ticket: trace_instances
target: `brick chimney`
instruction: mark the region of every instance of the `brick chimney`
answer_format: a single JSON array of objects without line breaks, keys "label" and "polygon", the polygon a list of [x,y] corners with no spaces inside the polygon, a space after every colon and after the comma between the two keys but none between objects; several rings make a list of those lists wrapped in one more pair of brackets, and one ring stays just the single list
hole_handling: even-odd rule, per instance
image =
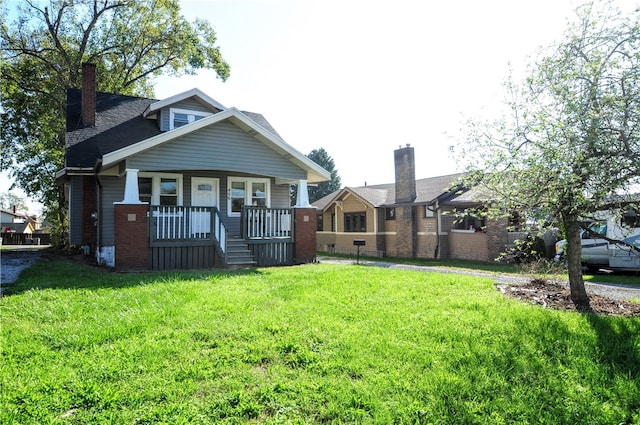
[{"label": "brick chimney", "polygon": [[401,147],[394,151],[395,167],[395,203],[406,203],[415,201],[416,197],[415,166],[415,161],[414,150],[408,143],[405,148]]},{"label": "brick chimney", "polygon": [[414,149],[407,144],[405,148],[401,147],[394,151],[396,181],[395,182],[395,195],[396,233],[397,237],[396,242],[397,256],[404,258],[413,258],[416,256],[417,238],[417,208],[412,205],[416,198],[415,165]]},{"label": "brick chimney", "polygon": [[81,99],[82,117],[83,127],[90,127],[95,126],[96,116],[96,65],[91,63],[82,63],[82,82]]}]

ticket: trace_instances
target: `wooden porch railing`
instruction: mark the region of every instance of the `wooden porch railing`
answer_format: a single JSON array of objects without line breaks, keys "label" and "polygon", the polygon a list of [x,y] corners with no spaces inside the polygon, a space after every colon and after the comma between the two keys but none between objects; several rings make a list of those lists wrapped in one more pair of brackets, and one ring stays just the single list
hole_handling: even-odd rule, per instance
[{"label": "wooden porch railing", "polygon": [[288,208],[243,207],[242,212],[242,235],[244,239],[283,239],[292,238],[293,220],[292,210]]},{"label": "wooden porch railing", "polygon": [[227,230],[220,216],[219,210],[215,207],[156,206],[150,206],[149,213],[149,226],[150,246],[183,246],[216,245],[224,256],[227,250]]}]

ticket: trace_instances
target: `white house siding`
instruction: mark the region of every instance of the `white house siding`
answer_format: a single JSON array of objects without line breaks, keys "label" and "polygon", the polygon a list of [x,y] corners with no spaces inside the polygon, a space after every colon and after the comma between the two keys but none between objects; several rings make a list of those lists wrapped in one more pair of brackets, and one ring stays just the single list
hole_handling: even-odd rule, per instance
[{"label": "white house siding", "polygon": [[126,168],[138,169],[142,171],[161,170],[168,171],[217,169],[227,171],[231,174],[236,173],[248,173],[260,176],[279,177],[294,180],[306,179],[306,172],[275,151],[229,122],[223,122],[210,127],[204,128],[136,155],[127,160]]}]

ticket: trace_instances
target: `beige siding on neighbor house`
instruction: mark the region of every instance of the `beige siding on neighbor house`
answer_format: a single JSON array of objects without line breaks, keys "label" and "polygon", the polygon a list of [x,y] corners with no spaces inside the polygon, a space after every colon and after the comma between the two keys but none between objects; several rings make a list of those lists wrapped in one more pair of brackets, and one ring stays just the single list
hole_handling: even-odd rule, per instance
[{"label": "beige siding on neighbor house", "polygon": [[484,261],[488,261],[488,243],[487,234],[482,232],[476,232],[461,230],[455,230],[450,232],[449,236],[450,248],[450,258]]}]

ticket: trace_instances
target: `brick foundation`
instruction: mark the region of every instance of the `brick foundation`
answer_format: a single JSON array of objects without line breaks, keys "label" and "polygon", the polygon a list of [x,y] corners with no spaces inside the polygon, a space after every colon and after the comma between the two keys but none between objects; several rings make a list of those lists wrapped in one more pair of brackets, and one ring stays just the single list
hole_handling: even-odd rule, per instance
[{"label": "brick foundation", "polygon": [[294,220],[295,224],[294,231],[294,264],[302,264],[312,262],[316,259],[316,245],[317,213],[315,208],[294,208]]},{"label": "brick foundation", "polygon": [[115,235],[115,267],[116,271],[139,271],[148,269],[148,258],[149,254],[148,239],[148,225],[147,220],[148,208],[148,204],[114,204],[114,211]]}]

